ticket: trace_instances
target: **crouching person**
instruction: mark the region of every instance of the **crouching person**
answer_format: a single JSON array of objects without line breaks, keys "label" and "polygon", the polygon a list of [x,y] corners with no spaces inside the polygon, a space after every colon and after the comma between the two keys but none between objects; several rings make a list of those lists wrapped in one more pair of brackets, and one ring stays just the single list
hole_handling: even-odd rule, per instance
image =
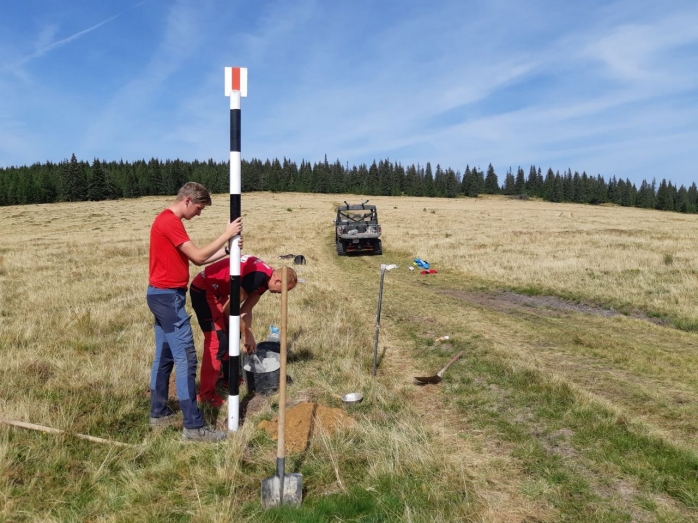
[{"label": "crouching person", "polygon": [[[226,401],[215,393],[216,384],[221,374],[222,362],[228,360],[228,334],[230,279],[229,259],[224,259],[208,266],[193,279],[190,291],[191,302],[204,336],[204,348],[201,368],[198,401],[218,408]],[[252,311],[264,292],[281,293],[281,269],[274,269],[257,257],[246,255],[241,257],[240,284],[240,310],[242,345],[243,352],[252,354],[256,349],[256,343],[252,330]],[[297,283],[297,275],[293,269],[288,268],[288,290],[292,290]]]}]

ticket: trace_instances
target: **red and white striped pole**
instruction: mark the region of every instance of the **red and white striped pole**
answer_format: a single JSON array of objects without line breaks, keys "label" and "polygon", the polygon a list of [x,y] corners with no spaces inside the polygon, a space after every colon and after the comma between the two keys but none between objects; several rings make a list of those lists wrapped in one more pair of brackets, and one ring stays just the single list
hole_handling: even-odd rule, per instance
[{"label": "red and white striped pole", "polygon": [[[228,431],[238,431],[239,425],[240,342],[240,263],[241,253],[238,243],[239,235],[230,240],[230,300],[229,333],[229,387],[228,410]],[[225,95],[230,97],[230,220],[233,221],[241,216],[241,110],[240,99],[247,96],[247,68],[225,67]]]}]

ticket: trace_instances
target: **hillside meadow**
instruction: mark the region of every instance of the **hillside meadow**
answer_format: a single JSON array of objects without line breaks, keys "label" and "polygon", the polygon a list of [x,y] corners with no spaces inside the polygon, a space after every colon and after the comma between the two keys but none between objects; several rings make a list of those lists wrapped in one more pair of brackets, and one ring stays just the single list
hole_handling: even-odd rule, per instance
[{"label": "hillside meadow", "polygon": [[[148,232],[154,216],[171,202],[166,196],[114,201],[4,207],[0,211],[0,227],[6,237],[0,249],[0,344],[3,358],[0,385],[0,417],[66,430],[57,435],[0,424],[0,521],[110,522],[337,521],[609,522],[698,520],[698,259],[698,216],[610,206],[588,206],[491,197],[449,199],[372,197],[383,227],[383,256],[337,257],[334,244],[334,208],[345,200],[354,203],[367,199],[350,195],[255,193],[242,195],[246,252],[279,266],[279,254],[304,254],[308,264],[296,267],[303,282],[289,294],[289,406],[304,400],[342,409],[357,423],[330,435],[317,428],[306,448],[287,457],[287,471],[303,473],[304,500],[301,509],[261,511],[259,481],[274,474],[276,444],[256,425],[277,412],[279,396],[257,397],[238,431],[220,445],[180,443],[178,427],[154,431],[148,427],[148,382],[153,349],[152,317],[145,303],[148,269]],[[196,244],[215,238],[228,220],[228,195],[215,195],[212,207],[185,225]],[[259,340],[280,320],[280,296],[265,295],[255,309],[253,328]],[[400,266],[385,275],[377,377],[371,371],[381,262]],[[415,386],[414,376],[433,374],[460,350],[465,353],[437,386]],[[362,391],[364,403],[344,407],[334,394]],[[407,269],[418,256],[439,272],[427,276]],[[224,427],[226,412],[206,409],[207,420]],[[76,438],[79,433],[133,445],[127,447]],[[204,341],[197,325],[193,326],[199,355]]]}]

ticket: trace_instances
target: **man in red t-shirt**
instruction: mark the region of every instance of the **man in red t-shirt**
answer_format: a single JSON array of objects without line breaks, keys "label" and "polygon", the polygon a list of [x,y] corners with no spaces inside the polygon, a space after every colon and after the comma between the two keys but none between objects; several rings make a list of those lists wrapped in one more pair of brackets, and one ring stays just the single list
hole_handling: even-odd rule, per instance
[{"label": "man in red t-shirt", "polygon": [[181,220],[189,220],[200,215],[203,209],[212,203],[209,193],[201,184],[189,182],[180,189],[175,201],[155,218],[150,233],[149,284],[147,292],[147,303],[154,316],[155,344],[155,355],[151,372],[150,389],[151,402],[150,425],[157,426],[169,424],[174,419],[174,413],[167,404],[169,393],[169,376],[175,367],[177,395],[183,415],[183,426],[182,439],[186,441],[219,441],[226,438],[226,433],[212,429],[205,424],[197,404],[195,383],[197,360],[189,314],[185,311],[186,295],[189,278],[189,260],[198,265],[213,262],[225,256],[225,247],[230,240],[242,232],[242,220],[238,219],[228,225],[225,231],[214,241],[202,248],[197,247],[190,239]]},{"label": "man in red t-shirt", "polygon": [[[190,290],[191,302],[204,335],[204,350],[201,368],[199,392],[198,400],[219,408],[226,401],[215,393],[215,386],[221,371],[221,361],[227,359],[230,282],[230,263],[228,259],[223,259],[208,266],[193,279]],[[252,354],[256,349],[256,342],[251,329],[252,321],[252,310],[264,292],[281,293],[281,270],[273,268],[257,257],[246,255],[241,257],[240,307],[240,316],[243,351]],[[298,281],[294,269],[288,268],[288,290],[293,289]]]}]

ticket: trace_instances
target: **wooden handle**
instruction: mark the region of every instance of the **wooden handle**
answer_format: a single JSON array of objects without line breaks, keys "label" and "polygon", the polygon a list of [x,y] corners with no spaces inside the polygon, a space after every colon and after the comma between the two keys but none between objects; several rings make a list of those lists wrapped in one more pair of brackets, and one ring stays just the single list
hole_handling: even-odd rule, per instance
[{"label": "wooden handle", "polygon": [[281,312],[280,352],[279,400],[278,429],[277,458],[283,459],[285,456],[285,415],[286,393],[286,373],[287,351],[287,322],[288,280],[287,267],[282,267]]},{"label": "wooden handle", "polygon": [[[64,430],[54,428],[30,423],[0,418],[0,424],[5,424],[31,430],[39,431],[52,434],[65,434]],[[140,446],[96,437],[77,433],[73,433],[72,436],[94,442],[101,443],[110,444],[118,446],[136,448]]]},{"label": "wooden handle", "polygon": [[462,351],[456,355],[439,371],[438,375],[440,376],[454,363],[464,354],[464,351]]}]

